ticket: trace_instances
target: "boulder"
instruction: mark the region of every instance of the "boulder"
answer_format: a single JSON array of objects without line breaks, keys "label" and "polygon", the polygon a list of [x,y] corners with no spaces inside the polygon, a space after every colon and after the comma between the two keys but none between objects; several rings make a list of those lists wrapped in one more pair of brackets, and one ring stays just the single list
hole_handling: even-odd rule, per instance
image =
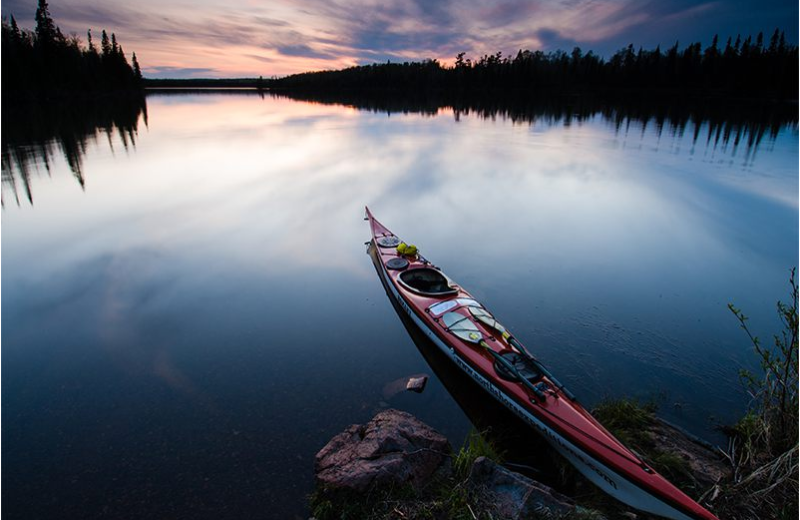
[{"label": "boulder", "polygon": [[315,473],[318,485],[329,491],[339,490],[361,492],[376,487],[410,484],[419,487],[438,471],[449,473],[451,446],[445,437],[410,414],[392,408],[379,413],[365,425],[352,425],[332,439],[315,457]]},{"label": "boulder", "polygon": [[469,482],[474,491],[481,497],[481,502],[490,506],[498,517],[512,520],[530,518],[559,518],[580,511],[573,500],[536,481],[502,467],[486,457],[477,457],[470,471]]}]

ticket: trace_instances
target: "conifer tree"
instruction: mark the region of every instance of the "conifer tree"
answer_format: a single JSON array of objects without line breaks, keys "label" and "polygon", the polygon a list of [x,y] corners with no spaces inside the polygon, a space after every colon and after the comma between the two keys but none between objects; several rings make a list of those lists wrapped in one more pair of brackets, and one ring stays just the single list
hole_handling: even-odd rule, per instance
[{"label": "conifer tree", "polygon": [[101,44],[102,54],[104,58],[106,58],[111,55],[112,47],[109,39],[107,34],[105,30],[102,31]]},{"label": "conifer tree", "polygon": [[36,25],[35,32],[38,44],[44,47],[54,45],[58,32],[56,28],[55,23],[49,12],[49,7],[46,0],[39,0],[35,16]]},{"label": "conifer tree", "polygon": [[134,77],[138,83],[142,80],[142,75],[139,63],[138,62],[135,51],[132,55],[132,65],[134,76]]}]

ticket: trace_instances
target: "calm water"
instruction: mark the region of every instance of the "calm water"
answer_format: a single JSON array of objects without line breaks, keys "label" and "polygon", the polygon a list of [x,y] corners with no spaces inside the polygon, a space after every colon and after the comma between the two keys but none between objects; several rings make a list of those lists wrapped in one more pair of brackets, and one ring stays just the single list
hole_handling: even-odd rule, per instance
[{"label": "calm water", "polygon": [[616,395],[658,399],[663,416],[715,441],[714,424],[734,420],[746,404],[736,371],[754,364],[748,344],[726,304],[732,301],[751,317],[754,331],[768,339],[777,327],[773,304],[788,294],[788,270],[798,263],[798,134],[796,121],[764,128],[698,120],[642,122],[642,118],[555,114],[535,118],[489,117],[443,109],[434,114],[375,112],[247,94],[148,95],[146,107],[124,124],[110,116],[89,138],[35,141],[35,134],[3,145],[2,230],[2,502],[6,518],[174,517],[211,518],[304,517],[304,496],[311,490],[314,454],[333,434],[389,405],[413,412],[460,444],[471,423],[436,376],[423,394],[395,393],[398,379],[432,371],[389,303],[363,245],[368,236],[364,206],[478,297],[588,405]]}]

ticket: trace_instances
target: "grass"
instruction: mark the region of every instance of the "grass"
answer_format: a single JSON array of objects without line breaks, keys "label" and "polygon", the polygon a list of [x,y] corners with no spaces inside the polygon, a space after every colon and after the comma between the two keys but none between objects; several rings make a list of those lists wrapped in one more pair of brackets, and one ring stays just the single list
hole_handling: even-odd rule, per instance
[{"label": "grass", "polygon": [[[622,398],[602,401],[592,411],[593,416],[626,446],[634,451],[660,474],[690,495],[698,495],[688,462],[684,458],[677,454],[663,450],[656,444],[651,430],[656,426],[656,418],[657,404],[653,401],[640,402],[639,400]],[[618,508],[618,504],[614,503],[604,495],[598,493],[589,500],[596,507],[612,511]]]},{"label": "grass", "polygon": [[729,308],[736,317],[760,363],[760,372],[741,371],[740,376],[743,384],[751,397],[751,402],[747,412],[734,426],[725,429],[729,436],[727,455],[733,469],[733,481],[722,485],[714,493],[719,497],[719,510],[728,517],[736,519],[764,518],[769,519],[798,518],[798,425],[800,421],[798,397],[798,287],[796,279],[796,269],[791,269],[789,303],[777,302],[777,313],[783,328],[773,336],[772,345],[765,345],[749,328],[748,319],[741,310],[729,303]]},{"label": "grass", "polygon": [[592,412],[593,416],[619,439],[622,443],[638,452],[644,452],[651,451],[653,447],[652,437],[648,433],[648,428],[655,424],[655,414],[657,407],[654,401],[642,402],[632,399],[616,399],[614,400],[605,400],[598,404]]},{"label": "grass", "polygon": [[633,450],[642,457],[659,473],[678,486],[687,491],[691,491],[694,483],[687,461],[677,454],[662,450],[655,442],[651,430],[656,424],[656,416],[657,406],[654,401],[642,402],[632,399],[603,400],[593,411],[593,415],[626,446]]},{"label": "grass", "polygon": [[500,464],[502,463],[504,457],[492,443],[487,440],[486,436],[473,429],[468,435],[465,441],[453,459],[453,468],[457,478],[464,479],[468,477],[471,468],[476,459],[482,456],[486,457]]}]

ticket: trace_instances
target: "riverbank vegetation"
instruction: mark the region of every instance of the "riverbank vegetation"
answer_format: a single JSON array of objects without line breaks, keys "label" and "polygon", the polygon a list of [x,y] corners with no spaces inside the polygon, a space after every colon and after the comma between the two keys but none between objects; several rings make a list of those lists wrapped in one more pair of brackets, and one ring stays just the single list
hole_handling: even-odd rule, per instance
[{"label": "riverbank vegetation", "polygon": [[77,35],[64,35],[49,13],[49,7],[46,0],[39,0],[35,18],[36,24],[33,31],[20,28],[14,16],[2,20],[2,50],[3,100],[35,99],[106,93],[137,92],[141,90],[142,73],[136,55],[132,53],[132,63],[128,62],[125,52],[113,32],[110,36],[102,30],[99,46],[95,41],[91,31],[87,32],[86,46]]},{"label": "riverbank vegetation", "polygon": [[771,345],[765,344],[750,330],[747,315],[730,303],[729,308],[737,318],[760,362],[760,373],[743,370],[740,376],[752,400],[749,410],[739,422],[727,430],[730,439],[727,454],[734,473],[732,481],[712,491],[722,495],[720,505],[727,518],[759,518],[794,519],[798,517],[798,427],[800,419],[798,415],[798,326],[798,288],[795,268],[790,275],[790,296],[788,302],[778,301],[777,312],[782,328],[772,339]]},{"label": "riverbank vegetation", "polygon": [[716,35],[705,49],[698,42],[682,47],[678,42],[663,51],[660,47],[648,50],[630,45],[620,50],[608,59],[576,47],[570,53],[560,50],[551,52],[520,50],[514,56],[505,56],[500,52],[473,59],[459,53],[452,67],[444,66],[436,60],[417,62],[374,64],[333,71],[312,72],[288,76],[270,81],[268,86],[280,89],[337,92],[360,90],[423,91],[523,91],[556,90],[576,93],[606,91],[645,91],[649,93],[676,93],[754,98],[797,99],[798,47],[787,44],[784,32],[776,29],[768,39],[761,32],[755,37],[729,39],[723,44]]}]

